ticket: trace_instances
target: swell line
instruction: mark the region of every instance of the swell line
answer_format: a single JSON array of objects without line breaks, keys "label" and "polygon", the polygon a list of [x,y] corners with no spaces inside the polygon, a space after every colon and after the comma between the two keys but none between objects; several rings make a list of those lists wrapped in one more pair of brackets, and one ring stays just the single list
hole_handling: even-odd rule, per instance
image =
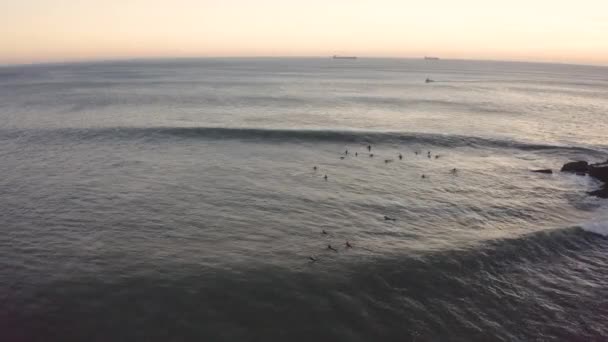
[{"label": "swell line", "polygon": [[527,151],[562,150],[598,154],[605,154],[608,148],[603,146],[578,146],[543,144],[505,139],[498,139],[451,134],[420,133],[414,132],[342,130],[290,129],[242,128],[211,127],[110,127],[106,128],[72,128],[50,129],[0,129],[0,139],[23,140],[34,143],[37,139],[43,142],[56,139],[95,140],[146,140],[159,141],[170,138],[220,140],[243,140],[253,142],[325,142],[375,144],[423,144],[441,147],[476,147],[517,149]]}]

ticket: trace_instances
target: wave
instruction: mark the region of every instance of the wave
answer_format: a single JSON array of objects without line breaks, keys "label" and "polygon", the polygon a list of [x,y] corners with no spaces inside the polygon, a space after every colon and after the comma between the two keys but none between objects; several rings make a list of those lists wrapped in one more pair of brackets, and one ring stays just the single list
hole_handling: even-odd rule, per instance
[{"label": "wave", "polygon": [[[606,244],[604,239],[598,239],[596,235],[586,233],[592,229],[592,225],[583,225],[587,228],[573,226],[555,229],[543,230],[529,233],[516,237],[489,240],[468,248],[444,251],[429,254],[427,262],[432,263],[434,268],[449,268],[448,265],[457,264],[477,265],[486,269],[508,267],[524,263],[526,264],[542,262],[546,260],[564,256],[575,255],[583,251],[604,250]],[[594,233],[600,232],[608,234],[608,225],[605,221],[603,225],[596,226]]]},{"label": "wave", "polygon": [[531,151],[548,150],[565,150],[596,154],[605,154],[608,148],[603,146],[595,146],[591,147],[543,144],[505,139],[497,139],[463,135],[389,131],[337,130],[305,129],[230,128],[220,127],[109,127],[107,128],[80,128],[0,130],[0,139],[14,139],[61,138],[84,140],[95,139],[110,139],[114,140],[145,139],[157,140],[165,138],[201,139],[216,140],[222,139],[237,140],[245,140],[255,142],[331,142],[377,144],[422,144],[443,147],[470,147],[507,148]]},{"label": "wave", "polygon": [[594,221],[588,222],[581,224],[581,229],[588,232],[608,237],[608,220],[603,220],[599,221]]},{"label": "wave", "polygon": [[[118,340],[144,336],[149,340],[155,340],[169,329],[185,340],[221,340],[227,329],[235,331],[234,340],[246,339],[252,332],[266,340],[281,340],[286,336],[284,330],[276,329],[277,324],[288,327],[293,341],[326,340],[338,341],[373,340],[374,335],[390,341],[417,340],[451,340],[457,335],[469,337],[458,340],[532,340],[542,328],[543,335],[558,340],[573,340],[582,336],[587,340],[597,340],[597,332],[608,333],[602,324],[597,331],[580,330],[581,324],[607,314],[596,301],[604,296],[603,276],[606,241],[570,228],[528,234],[514,239],[494,240],[476,248],[430,253],[424,256],[396,255],[352,261],[347,265],[327,266],[322,262],[302,268],[259,264],[254,266],[210,268],[194,263],[139,259],[105,263],[86,272],[58,276],[47,282],[40,282],[39,277],[5,301],[4,319],[12,323],[0,335],[13,337],[19,331],[20,340],[63,340],[68,336],[80,341],[94,333],[106,340]],[[72,323],[95,321],[121,328],[98,330],[96,325]],[[133,303],[147,303],[145,307],[123,310]],[[344,329],[331,329],[335,327],[360,326],[344,333]],[[179,319],[166,319],[164,314],[177,315]],[[540,319],[540,328],[528,322]],[[188,323],[201,329],[183,329]],[[324,329],[313,329],[311,334],[310,326],[320,326]],[[195,324],[201,321],[212,322],[205,325]],[[33,324],[37,329],[22,329]],[[166,326],[164,322],[180,324]],[[559,324],[553,324],[556,316]]]}]

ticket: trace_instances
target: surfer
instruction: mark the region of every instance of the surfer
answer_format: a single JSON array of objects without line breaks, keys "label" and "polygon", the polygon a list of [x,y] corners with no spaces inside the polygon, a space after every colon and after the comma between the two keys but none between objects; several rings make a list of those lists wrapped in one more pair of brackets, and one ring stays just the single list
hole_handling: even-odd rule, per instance
[{"label": "surfer", "polygon": [[403,157],[401,153],[400,152],[398,156],[400,161],[401,159],[402,161]]},{"label": "surfer", "polygon": [[345,243],[346,248],[352,248],[352,246],[347,240]]},{"label": "surfer", "polygon": [[324,180],[327,181],[328,180],[328,176],[326,175],[324,175]]},{"label": "surfer", "polygon": [[330,245],[332,244],[328,244],[327,249],[331,250],[335,252],[337,252],[339,251]]},{"label": "surfer", "polygon": [[396,220],[395,218],[387,217],[389,216],[384,216],[384,220],[387,221],[396,221]]}]

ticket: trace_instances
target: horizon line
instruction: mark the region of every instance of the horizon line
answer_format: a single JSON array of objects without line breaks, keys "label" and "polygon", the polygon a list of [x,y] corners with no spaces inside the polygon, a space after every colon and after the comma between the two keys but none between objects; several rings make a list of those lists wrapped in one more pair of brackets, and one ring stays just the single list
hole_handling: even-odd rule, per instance
[{"label": "horizon line", "polygon": [[[288,55],[284,56],[276,55],[247,55],[239,56],[235,55],[215,56],[169,56],[127,57],[94,58],[70,59],[55,61],[47,61],[18,63],[0,63],[0,67],[16,67],[33,66],[56,65],[105,63],[147,61],[193,60],[214,59],[331,59],[334,54],[328,55]],[[468,58],[445,58],[439,57],[439,59],[431,62],[451,61],[490,62],[557,65],[570,66],[603,67],[608,67],[608,62],[602,63],[589,63],[562,61],[540,60],[514,59],[494,59],[488,58],[484,59]],[[376,59],[399,60],[424,60],[425,56],[415,57],[379,56],[360,56],[353,54],[358,59]]]}]

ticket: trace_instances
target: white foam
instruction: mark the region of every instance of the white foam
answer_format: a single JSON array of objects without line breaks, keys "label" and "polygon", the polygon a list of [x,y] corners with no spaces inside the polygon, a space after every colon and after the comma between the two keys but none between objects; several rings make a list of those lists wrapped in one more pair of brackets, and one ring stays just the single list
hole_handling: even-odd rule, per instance
[{"label": "white foam", "polygon": [[586,222],[586,223],[581,224],[581,228],[586,231],[608,237],[608,218],[603,220]]}]

